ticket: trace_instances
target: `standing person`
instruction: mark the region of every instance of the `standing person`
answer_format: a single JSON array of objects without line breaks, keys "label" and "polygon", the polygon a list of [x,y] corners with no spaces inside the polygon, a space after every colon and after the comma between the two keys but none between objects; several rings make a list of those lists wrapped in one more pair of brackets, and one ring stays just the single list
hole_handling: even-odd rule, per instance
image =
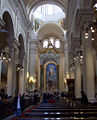
[{"label": "standing person", "polygon": [[24,96],[25,98],[25,93],[24,93],[21,98],[21,112],[23,112],[25,108],[25,100]]},{"label": "standing person", "polygon": [[36,91],[34,94],[34,104],[36,105],[38,101],[38,97]]},{"label": "standing person", "polygon": [[18,96],[15,96],[14,101],[13,103],[15,112],[17,116],[21,116],[22,111],[23,113],[24,107],[24,102],[23,98],[22,98],[20,93],[19,92]]},{"label": "standing person", "polygon": [[88,103],[88,99],[84,91],[81,91],[81,95],[82,97],[81,102],[83,105],[87,105]]},{"label": "standing person", "polygon": [[0,115],[2,115],[3,111],[3,104],[1,96],[0,97]]}]

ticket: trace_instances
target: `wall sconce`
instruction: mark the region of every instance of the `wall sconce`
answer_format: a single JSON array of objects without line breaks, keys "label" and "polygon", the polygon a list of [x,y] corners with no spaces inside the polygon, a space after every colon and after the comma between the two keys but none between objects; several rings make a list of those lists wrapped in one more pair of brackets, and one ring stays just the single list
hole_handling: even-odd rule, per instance
[{"label": "wall sconce", "polygon": [[74,54],[74,60],[76,60],[80,59],[80,62],[83,58],[82,49],[80,49],[76,54],[75,56]]},{"label": "wall sconce", "polygon": [[85,38],[88,39],[88,32],[85,33]]},{"label": "wall sconce", "polygon": [[22,65],[21,64],[17,64],[17,71],[23,71],[24,70]]},{"label": "wall sconce", "polygon": [[8,53],[4,51],[0,52],[0,60],[4,60],[6,62],[10,62],[11,61],[11,57],[10,57],[9,53]]},{"label": "wall sconce", "polygon": [[74,54],[74,60],[77,60],[77,58]]}]

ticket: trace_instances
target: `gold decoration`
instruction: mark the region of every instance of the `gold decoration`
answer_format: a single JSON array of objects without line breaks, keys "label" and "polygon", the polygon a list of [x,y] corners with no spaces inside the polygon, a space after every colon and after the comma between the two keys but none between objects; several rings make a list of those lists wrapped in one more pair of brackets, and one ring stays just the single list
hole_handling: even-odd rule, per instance
[{"label": "gold decoration", "polygon": [[38,45],[38,50],[40,54],[46,53],[50,51],[54,53],[58,53],[59,55],[60,51],[58,48],[57,48],[53,46],[51,42],[48,42],[48,44],[47,48],[42,48],[42,47]]}]

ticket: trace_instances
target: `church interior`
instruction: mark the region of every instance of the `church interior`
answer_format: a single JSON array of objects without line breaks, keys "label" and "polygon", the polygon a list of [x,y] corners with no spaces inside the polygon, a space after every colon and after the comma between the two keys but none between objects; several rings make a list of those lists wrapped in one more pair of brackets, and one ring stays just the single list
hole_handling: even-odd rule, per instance
[{"label": "church interior", "polygon": [[[52,120],[50,119],[59,120],[69,120],[74,119],[97,120],[97,59],[97,19],[97,0],[0,0],[0,119],[9,120]],[[20,116],[15,116],[15,109],[14,105],[15,101],[14,101],[16,96],[18,103],[15,104],[21,109],[18,109],[22,111]],[[21,96],[18,102],[18,94]],[[23,106],[23,112],[21,106]]]}]

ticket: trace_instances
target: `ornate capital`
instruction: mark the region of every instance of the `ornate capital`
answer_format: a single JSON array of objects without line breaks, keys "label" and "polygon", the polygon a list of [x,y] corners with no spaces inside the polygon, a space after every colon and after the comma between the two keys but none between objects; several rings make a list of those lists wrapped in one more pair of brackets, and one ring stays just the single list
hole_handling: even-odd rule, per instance
[{"label": "ornate capital", "polygon": [[29,41],[30,46],[36,46],[38,42],[37,40],[32,40],[34,41]]},{"label": "ornate capital", "polygon": [[8,44],[9,49],[9,53],[11,57],[12,57],[12,56],[14,49],[15,49],[18,54],[19,52],[19,47],[18,49],[19,45],[19,42],[13,37],[8,38],[6,39]]},{"label": "ornate capital", "polygon": [[36,46],[32,45],[34,46],[31,45],[29,49],[30,50],[30,54],[36,54],[37,50]]}]

